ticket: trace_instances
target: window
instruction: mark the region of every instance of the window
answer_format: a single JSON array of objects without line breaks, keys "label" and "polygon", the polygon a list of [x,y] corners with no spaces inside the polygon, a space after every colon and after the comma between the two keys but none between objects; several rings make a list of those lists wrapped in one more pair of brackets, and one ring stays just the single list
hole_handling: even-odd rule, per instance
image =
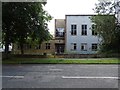
[{"label": "window", "polygon": [[50,49],[50,43],[46,43],[46,49]]},{"label": "window", "polygon": [[26,49],[31,49],[31,45],[27,44],[26,47]]},{"label": "window", "polygon": [[81,43],[81,50],[83,51],[87,51],[87,43]]},{"label": "window", "polygon": [[97,51],[97,44],[95,43],[93,44],[92,45],[92,51]]},{"label": "window", "polygon": [[77,48],[77,44],[75,43],[71,43],[71,50],[76,50]]},{"label": "window", "polygon": [[93,24],[92,27],[92,35],[97,35],[97,32],[95,31],[96,25]]},{"label": "window", "polygon": [[56,28],[56,37],[64,37],[64,28]]},{"label": "window", "polygon": [[82,25],[82,30],[81,34],[83,35],[87,35],[87,25]]},{"label": "window", "polygon": [[77,25],[71,25],[71,35],[76,35],[77,33]]},{"label": "window", "polygon": [[38,45],[34,48],[36,49],[40,49],[41,47],[41,45]]}]

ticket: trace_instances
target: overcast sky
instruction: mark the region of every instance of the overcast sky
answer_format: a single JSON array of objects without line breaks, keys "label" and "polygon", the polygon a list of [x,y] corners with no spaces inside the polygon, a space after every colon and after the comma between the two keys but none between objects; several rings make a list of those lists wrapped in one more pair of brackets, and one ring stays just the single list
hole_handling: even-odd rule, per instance
[{"label": "overcast sky", "polygon": [[99,0],[47,0],[47,3],[45,7],[44,8],[53,18],[53,20],[49,21],[51,22],[47,24],[50,26],[48,26],[50,30],[49,30],[52,35],[54,34],[54,26],[55,28],[54,23],[54,19],[65,19],[65,15],[68,14],[94,14],[93,8],[95,8],[95,3],[99,2],[97,1]]}]

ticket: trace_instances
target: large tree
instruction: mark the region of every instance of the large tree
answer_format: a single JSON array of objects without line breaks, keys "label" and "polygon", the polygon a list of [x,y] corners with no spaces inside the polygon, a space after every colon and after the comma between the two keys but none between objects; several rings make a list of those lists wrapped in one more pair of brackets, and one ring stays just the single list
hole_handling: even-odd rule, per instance
[{"label": "large tree", "polygon": [[99,0],[99,3],[97,3],[95,8],[94,10],[96,14],[97,12],[97,15],[93,16],[92,19],[93,23],[96,25],[95,30],[97,31],[98,35],[102,40],[101,39],[100,51],[105,52],[109,52],[114,53],[112,52],[116,53],[120,53],[120,44],[119,46],[120,39],[120,27],[117,23],[116,20],[117,22],[117,18],[115,16],[115,3],[111,0]]},{"label": "large tree", "polygon": [[3,42],[5,45],[5,50],[6,54],[8,52],[8,48],[9,44],[13,43],[17,43],[19,44],[21,49],[21,53],[24,54],[24,49],[23,45],[30,42],[30,39],[33,43],[34,42],[38,41],[37,42],[41,43],[46,40],[48,40],[52,37],[51,36],[48,30],[47,23],[48,21],[52,19],[52,17],[43,9],[43,5],[45,5],[45,3],[35,2],[6,2],[2,3],[2,22]]}]

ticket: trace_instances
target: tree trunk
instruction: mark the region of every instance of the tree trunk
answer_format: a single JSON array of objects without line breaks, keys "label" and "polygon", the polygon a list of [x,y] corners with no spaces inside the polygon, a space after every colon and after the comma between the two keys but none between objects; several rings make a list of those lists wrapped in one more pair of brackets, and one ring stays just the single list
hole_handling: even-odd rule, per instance
[{"label": "tree trunk", "polygon": [[7,43],[5,43],[5,53],[8,54],[9,50],[9,44]]},{"label": "tree trunk", "polygon": [[5,54],[4,56],[6,56],[3,58],[7,59],[10,57],[8,57],[9,55],[8,56],[9,52],[9,43],[7,41],[5,44],[5,52],[4,50]]},{"label": "tree trunk", "polygon": [[24,48],[22,43],[20,45],[21,53],[23,56],[24,52]]}]

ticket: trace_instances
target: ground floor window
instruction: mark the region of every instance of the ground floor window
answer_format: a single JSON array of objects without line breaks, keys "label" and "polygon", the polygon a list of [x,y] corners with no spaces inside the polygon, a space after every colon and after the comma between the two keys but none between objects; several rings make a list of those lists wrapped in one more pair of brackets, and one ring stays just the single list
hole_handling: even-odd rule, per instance
[{"label": "ground floor window", "polygon": [[77,48],[77,44],[75,43],[71,43],[71,50],[76,50]]},{"label": "ground floor window", "polygon": [[63,44],[55,44],[55,48],[56,54],[60,54],[65,52],[64,51],[65,45]]},{"label": "ground floor window", "polygon": [[35,49],[41,49],[41,45],[37,45],[36,47],[35,45]]},{"label": "ground floor window", "polygon": [[46,43],[46,49],[50,49],[50,43]]},{"label": "ground floor window", "polygon": [[97,51],[98,45],[97,43],[93,43],[92,46],[92,51]]},{"label": "ground floor window", "polygon": [[81,50],[83,51],[87,51],[87,43],[81,43]]}]

